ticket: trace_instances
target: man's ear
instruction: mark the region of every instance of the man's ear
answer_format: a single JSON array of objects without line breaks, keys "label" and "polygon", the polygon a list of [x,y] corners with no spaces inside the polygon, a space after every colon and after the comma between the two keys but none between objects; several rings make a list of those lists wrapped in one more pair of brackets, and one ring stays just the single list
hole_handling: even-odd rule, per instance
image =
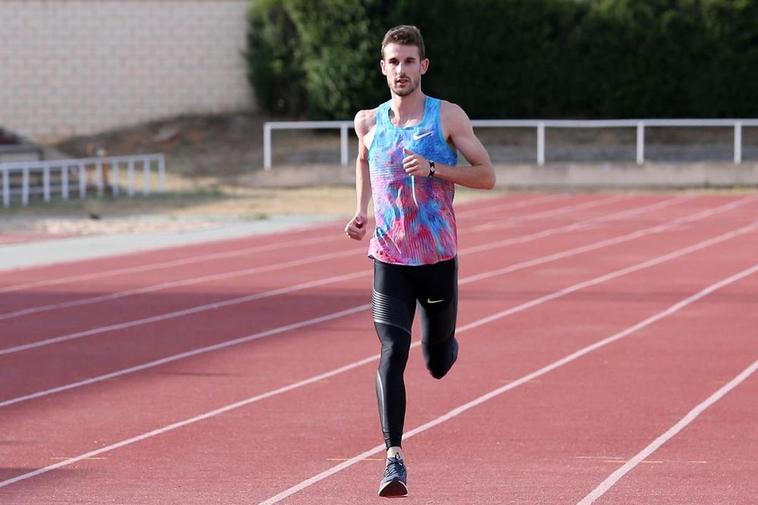
[{"label": "man's ear", "polygon": [[380,61],[380,65],[381,71],[383,75],[387,75],[385,67],[385,63],[383,59],[381,60]]},{"label": "man's ear", "polygon": [[424,58],[420,63],[420,71],[421,75],[424,75],[427,71],[429,67],[430,63],[430,61],[428,58]]}]

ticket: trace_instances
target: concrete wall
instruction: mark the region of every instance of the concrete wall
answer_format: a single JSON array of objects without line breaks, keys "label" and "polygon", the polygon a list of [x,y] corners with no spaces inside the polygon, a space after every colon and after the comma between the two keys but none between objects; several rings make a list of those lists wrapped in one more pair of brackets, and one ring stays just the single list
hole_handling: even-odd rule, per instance
[{"label": "concrete wall", "polygon": [[204,113],[248,109],[253,106],[250,89],[246,79],[246,65],[241,53],[245,50],[247,0],[1,0],[0,5],[0,126],[36,141],[55,141],[69,136],[92,133],[153,119],[187,113]]}]

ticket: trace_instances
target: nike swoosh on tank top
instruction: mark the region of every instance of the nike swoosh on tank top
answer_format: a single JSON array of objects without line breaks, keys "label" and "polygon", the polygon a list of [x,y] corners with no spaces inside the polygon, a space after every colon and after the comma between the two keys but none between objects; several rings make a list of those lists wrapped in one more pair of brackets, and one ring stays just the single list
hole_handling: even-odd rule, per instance
[{"label": "nike swoosh on tank top", "polygon": [[409,127],[396,127],[390,120],[390,100],[377,107],[375,132],[369,149],[369,166],[376,227],[369,246],[369,256],[386,263],[408,265],[425,265],[451,259],[457,254],[457,235],[453,204],[455,184],[441,179],[420,176],[412,177],[405,173],[402,164],[405,148],[438,163],[455,166],[457,162],[457,154],[444,139],[440,121],[440,100],[426,96],[424,115],[418,125]]}]

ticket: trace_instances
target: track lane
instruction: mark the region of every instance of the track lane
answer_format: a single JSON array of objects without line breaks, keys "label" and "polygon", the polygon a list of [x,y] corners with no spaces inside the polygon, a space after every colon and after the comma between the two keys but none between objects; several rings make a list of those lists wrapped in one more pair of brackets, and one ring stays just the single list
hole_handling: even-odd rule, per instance
[{"label": "track lane", "polygon": [[[754,373],[702,413],[683,430],[655,451],[641,464],[627,474],[594,503],[601,504],[628,502],[636,499],[652,505],[689,501],[719,505],[753,505],[758,499],[758,484],[754,477],[758,471],[755,455],[758,451],[758,430],[754,421],[758,415],[758,403],[754,402],[758,394],[758,379]],[[713,388],[724,386],[721,381],[714,381]]]},{"label": "track lane", "polygon": [[[0,355],[7,354],[43,345],[89,336],[116,329],[130,327],[152,321],[168,319],[182,315],[187,311],[185,299],[193,300],[203,296],[204,285],[197,285],[188,292],[181,286],[173,290],[179,299],[174,301],[170,296],[172,289],[163,294],[167,297],[159,299],[170,308],[174,308],[175,316],[170,310],[154,316],[140,316],[140,311],[146,308],[153,309],[155,304],[148,298],[148,303],[126,305],[116,300],[110,305],[99,306],[97,311],[92,311],[87,307],[75,307],[68,309],[66,318],[56,318],[34,317],[34,314],[12,321],[12,330],[5,341],[5,347],[0,348]],[[470,248],[463,247],[462,251],[485,252],[504,246],[518,245],[518,242],[536,240],[550,236],[545,231],[498,241],[487,246]],[[714,212],[722,212],[732,206],[742,205],[744,200],[717,207]],[[100,326],[82,328],[81,323],[100,319]],[[568,225],[565,230],[561,227],[552,230],[558,232],[574,229],[580,230],[584,227],[577,223],[578,226]],[[207,306],[212,309],[218,302],[213,300],[225,300],[220,292]],[[224,281],[223,286],[224,291],[233,291],[234,283]],[[120,320],[125,322],[107,323],[114,314],[121,315]],[[240,285],[239,294],[249,289],[246,281]],[[132,311],[132,319],[122,316],[125,309]],[[203,305],[196,305],[189,311],[194,313],[197,309],[204,310]],[[358,254],[360,250],[356,244],[349,244]],[[59,335],[50,336],[49,332],[52,327]],[[277,281],[283,280],[280,275],[275,277]],[[293,279],[293,283],[299,280]],[[240,298],[243,302],[245,297]]]},{"label": "track lane", "polygon": [[372,414],[373,414],[373,413],[372,412]]},{"label": "track lane", "polygon": [[[236,269],[250,269],[252,265],[271,264],[302,259],[301,248],[309,246],[311,255],[316,256],[323,252],[337,250],[342,253],[351,248],[345,246],[344,237],[329,225],[320,228],[320,236],[294,240],[285,235],[273,235],[269,237],[279,242],[220,251],[216,243],[209,245],[210,252],[204,253],[195,247],[185,247],[186,257],[149,263],[140,255],[129,255],[122,258],[122,268],[76,276],[67,276],[26,283],[26,287],[37,286],[37,291],[0,297],[0,318],[13,318],[15,313],[41,306],[71,303],[88,298],[100,298],[110,296],[124,287],[134,291],[147,288],[146,284],[179,282],[195,277],[192,271],[208,274],[220,274]],[[527,208],[536,200],[540,203],[539,197],[524,201],[509,202],[499,205],[492,201],[494,207]],[[14,290],[20,286],[9,285],[0,273],[0,281],[5,281],[1,291]],[[473,220],[483,212],[478,208],[467,213]],[[40,291],[40,285],[47,285],[51,283],[56,286]],[[225,246],[232,247],[237,245],[240,241],[226,242]],[[129,265],[129,260],[143,260],[137,265]],[[572,201],[560,209],[573,209]],[[42,272],[46,274],[51,270],[43,267]],[[515,219],[521,217],[517,214],[507,219]],[[253,264],[251,253],[257,253]],[[97,261],[92,261],[92,267],[96,269]],[[545,211],[537,211],[534,215],[544,214]],[[69,265],[62,265],[60,269],[68,269]],[[361,246],[355,245],[356,252]]]},{"label": "track lane", "polygon": [[[670,424],[672,416],[685,412],[711,390],[713,380],[728,380],[745,366],[743,352],[757,349],[749,331],[744,331],[727,359],[697,367],[699,356],[678,368],[657,366],[671,354],[680,352],[691,338],[667,338],[681,333],[681,327],[692,329],[693,306],[624,337],[625,338],[542,376],[524,376],[524,384],[502,396],[494,398],[406,442],[414,495],[426,503],[576,503],[593,479],[604,475],[629,449],[663,426]],[[379,475],[381,464],[356,461],[354,466],[314,483],[300,494],[279,496],[289,503],[353,503],[373,487],[369,477]],[[469,346],[473,358],[463,368],[467,386],[482,381],[482,374],[498,377],[490,356],[499,354],[495,339],[487,339],[490,345],[484,350]],[[413,403],[439,406],[417,416],[410,426],[420,426],[444,412],[445,395],[439,394],[431,398],[417,385],[423,383],[422,377],[416,377]],[[504,363],[503,382],[511,381],[508,373],[519,374],[518,367],[541,352],[535,347],[531,352],[519,347],[513,361]],[[699,342],[708,349],[719,342],[713,330],[725,321],[702,318],[711,325],[702,325],[704,336]],[[633,488],[619,500],[610,500],[606,503],[636,503],[642,489]],[[650,338],[667,351],[651,368],[645,367],[645,362],[654,361],[664,349],[652,349],[638,342]],[[743,329],[748,330],[756,321],[742,314]],[[685,494],[682,502],[693,503],[698,500]],[[581,328],[563,325],[567,334]],[[697,369],[694,374],[686,368],[694,363]],[[574,337],[563,337],[575,343]],[[367,466],[375,469],[367,474]],[[686,479],[686,471],[678,477]],[[756,278],[754,265],[751,275]],[[457,394],[446,389],[446,394]]]},{"label": "track lane", "polygon": [[[24,397],[36,390],[44,390],[65,382],[67,370],[74,374],[77,383],[83,377],[97,376],[98,366],[113,370],[114,364],[129,367],[129,363],[143,361],[153,356],[164,356],[172,352],[183,352],[194,347],[202,347],[204,343],[216,344],[228,333],[227,327],[230,322],[240,321],[230,327],[240,327],[247,320],[255,320],[266,328],[266,322],[273,317],[290,317],[276,309],[279,300],[263,300],[256,303],[256,309],[261,311],[260,317],[253,313],[239,314],[232,306],[225,310],[228,314],[214,310],[214,319],[206,321],[201,314],[183,317],[185,324],[191,329],[178,336],[171,320],[158,322],[150,325],[150,332],[136,332],[132,326],[125,326],[121,331],[100,335],[95,348],[82,348],[67,343],[57,344],[54,354],[44,352],[44,348],[24,352],[22,359],[12,356],[0,356],[7,359],[2,373],[7,376],[22,375],[24,370],[50,355],[61,364],[51,374],[31,376],[23,385],[26,389],[18,392],[14,398]],[[521,263],[520,269],[541,265],[541,261],[530,260]],[[12,388],[20,385],[17,380],[2,381],[6,388]],[[574,255],[561,253],[547,261],[561,260]],[[294,300],[309,305],[309,298],[305,295],[299,295]],[[113,357],[107,360],[100,349],[104,345]],[[357,279],[361,277],[361,273],[370,274],[366,269],[356,269]],[[499,271],[500,275],[514,271],[513,266]],[[2,392],[7,402],[11,393],[7,389]],[[585,253],[593,249],[582,246],[578,252]],[[206,334],[215,340],[208,342],[202,339]],[[45,380],[54,380],[54,385],[46,385]],[[346,310],[344,304],[336,310]],[[157,338],[167,334],[169,339]],[[462,278],[462,284],[470,282]],[[646,245],[637,246],[645,250]],[[525,252],[530,255],[530,248]],[[503,259],[497,257],[496,262]],[[273,327],[273,322],[267,327]]]},{"label": "track lane", "polygon": [[[113,285],[99,287],[107,293],[91,296],[70,296],[76,294],[69,291],[22,296],[6,297],[4,303],[0,303],[0,321],[33,315],[54,310],[61,310],[115,300],[122,300],[128,297],[168,290],[173,288],[191,286],[239,277],[286,269],[354,255],[357,248],[363,253],[363,248],[356,245],[346,248],[342,240],[339,244],[335,243],[328,252],[310,254],[304,258],[298,249],[293,247],[286,251],[278,251],[270,264],[260,265],[261,261],[266,262],[266,258],[256,257],[256,266],[251,266],[250,258],[240,258],[230,262],[230,258],[239,256],[239,250],[228,251],[229,253],[209,255],[216,259],[224,259],[223,272],[211,271],[206,264],[206,271],[187,277],[187,272],[170,272],[174,276],[160,277],[151,276],[137,280],[132,278],[123,280],[127,285],[134,284],[128,289],[114,289]],[[668,199],[659,202],[608,215],[607,219],[616,214],[636,214],[680,203],[683,199]],[[547,235],[578,229],[591,225],[594,221],[590,217],[590,222],[573,223],[541,232]],[[195,257],[183,262],[173,262],[171,266],[184,266],[194,262]],[[595,206],[605,204],[607,199],[587,202]],[[314,241],[308,240],[294,243],[304,243],[313,245]],[[93,286],[87,286],[87,290],[99,289]],[[35,300],[35,304],[29,305],[28,299]],[[598,221],[607,217],[599,216]],[[46,298],[50,298],[49,304]]]},{"label": "track lane", "polygon": [[[37,267],[0,271],[0,293],[15,292],[65,284],[72,284],[118,276],[138,274],[167,268],[180,267],[210,261],[217,261],[253,253],[281,250],[296,247],[307,247],[324,242],[331,242],[342,235],[338,233],[332,234],[329,230],[339,231],[344,223],[335,221],[318,225],[313,224],[276,233],[210,241],[196,244],[155,249],[96,259],[91,259]],[[489,198],[485,197],[461,205],[463,215],[475,217],[480,214],[482,206],[501,210],[526,209],[533,206],[540,207],[566,199],[566,195],[509,195],[506,203],[499,202],[501,197]],[[67,272],[61,275],[61,270]]]},{"label": "track lane", "polygon": [[[154,291],[144,282],[156,283],[169,285],[184,282],[198,283],[203,281],[187,275],[189,266],[205,274],[216,275],[230,274],[236,269],[243,275],[252,268],[249,254],[257,253],[255,264],[259,266],[263,262],[279,263],[289,260],[303,259],[299,247],[310,246],[311,256],[317,256],[322,252],[338,248],[340,253],[345,253],[344,236],[333,231],[333,223],[322,227],[328,235],[293,240],[281,235],[277,243],[212,252],[205,254],[192,254],[192,248],[187,249],[188,257],[134,266],[124,266],[118,269],[28,283],[26,287],[39,287],[43,285],[56,285],[56,288],[0,299],[0,320],[29,315],[51,308],[83,305],[87,299],[102,300],[114,299],[121,286],[128,287],[126,295]],[[620,198],[616,197],[604,197],[579,203],[568,202],[564,206],[536,212],[525,216],[517,214],[503,218],[507,221],[532,221],[540,218],[561,214],[590,205],[594,207]],[[524,201],[508,202],[500,204],[495,201],[489,206],[493,209],[519,209],[529,207],[535,203],[543,203],[539,197]],[[472,219],[481,220],[482,215],[495,216],[494,211],[484,211],[479,207],[462,213]],[[0,292],[21,289],[20,285],[0,287]],[[150,274],[137,277],[133,274],[146,272]],[[318,250],[321,245],[325,246],[323,251]],[[123,260],[128,261],[132,256],[128,256]]]}]

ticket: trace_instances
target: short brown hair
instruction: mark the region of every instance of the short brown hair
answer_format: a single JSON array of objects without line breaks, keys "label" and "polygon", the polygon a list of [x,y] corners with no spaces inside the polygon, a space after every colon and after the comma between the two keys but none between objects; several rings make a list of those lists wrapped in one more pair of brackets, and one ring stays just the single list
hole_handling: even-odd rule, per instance
[{"label": "short brown hair", "polygon": [[412,45],[418,47],[421,60],[425,59],[425,48],[423,38],[420,31],[416,26],[410,25],[399,25],[388,30],[384,37],[381,47],[381,53],[383,58],[384,47],[392,43],[396,43],[402,45]]}]

